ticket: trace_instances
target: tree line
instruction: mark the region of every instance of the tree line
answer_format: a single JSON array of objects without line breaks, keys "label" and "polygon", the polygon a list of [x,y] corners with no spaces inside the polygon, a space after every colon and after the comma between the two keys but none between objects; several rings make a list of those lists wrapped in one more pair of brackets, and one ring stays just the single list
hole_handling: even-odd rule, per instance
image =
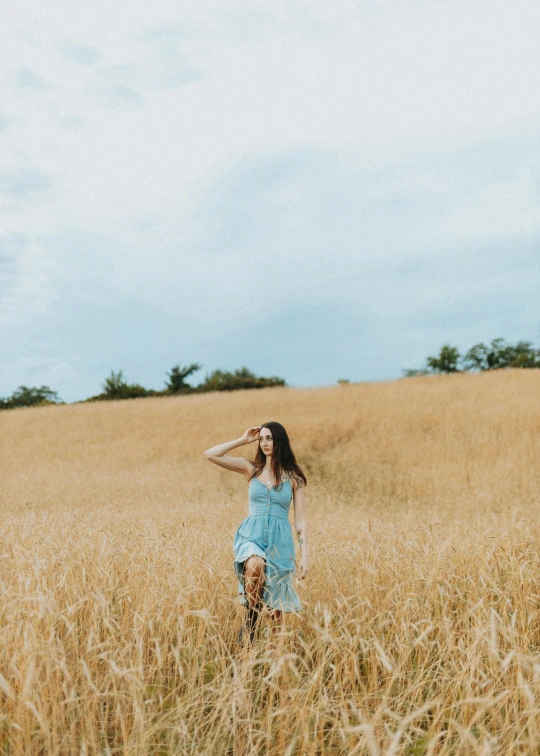
[{"label": "tree line", "polygon": [[481,342],[472,346],[465,354],[461,355],[457,348],[446,344],[442,346],[437,356],[427,357],[425,366],[420,369],[407,369],[402,371],[406,377],[429,374],[454,373],[468,371],[484,371],[507,368],[540,368],[540,349],[534,349],[532,342],[524,341],[518,341],[515,345],[507,344],[503,338],[496,338],[488,345]]},{"label": "tree line", "polygon": [[[229,391],[262,388],[287,385],[283,378],[257,376],[246,367],[231,371],[214,370],[198,385],[192,386],[185,380],[203,367],[197,362],[183,367],[176,365],[167,374],[164,390],[148,389],[137,383],[131,383],[126,380],[122,370],[115,372],[111,369],[111,373],[104,381],[101,393],[83,400],[83,402],[118,400],[152,396],[180,395],[213,391]],[[22,385],[9,397],[0,399],[0,410],[21,407],[39,406],[62,403],[57,392],[47,386],[29,387]]]},{"label": "tree line", "polygon": [[[86,402],[131,399],[141,397],[189,394],[213,391],[229,391],[280,386],[286,386],[285,380],[278,377],[258,377],[245,366],[232,372],[216,370],[209,374],[202,383],[193,387],[185,381],[188,377],[202,368],[197,362],[183,367],[176,365],[168,372],[164,390],[148,389],[137,383],[129,383],[124,377],[122,370],[116,373],[112,369],[110,376],[105,379],[101,393],[81,401]],[[425,367],[418,369],[406,369],[402,371],[406,377],[419,375],[462,372],[467,371],[483,371],[506,368],[540,368],[540,349],[535,349],[530,341],[519,341],[514,345],[506,343],[503,338],[495,338],[489,344],[477,343],[462,355],[456,347],[446,344],[441,347],[438,355],[427,357]],[[57,393],[47,386],[29,387],[22,385],[9,397],[0,399],[0,410],[5,409],[62,403]],[[343,380],[338,383],[349,383]]]}]

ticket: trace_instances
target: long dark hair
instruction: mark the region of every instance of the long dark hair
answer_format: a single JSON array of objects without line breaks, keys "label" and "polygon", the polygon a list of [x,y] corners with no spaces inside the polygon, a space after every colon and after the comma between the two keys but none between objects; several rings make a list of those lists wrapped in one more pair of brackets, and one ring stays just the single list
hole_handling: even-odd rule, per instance
[{"label": "long dark hair", "polygon": [[[282,485],[281,479],[283,471],[296,481],[299,487],[307,485],[307,481],[306,476],[297,462],[291,447],[288,435],[284,427],[279,422],[272,421],[261,424],[261,429],[266,428],[271,432],[273,441],[273,450],[271,464],[273,476],[276,481],[280,481],[276,490],[280,490]],[[265,465],[266,461],[266,456],[262,450],[259,442],[256,455],[253,463],[255,466],[250,479],[258,477]]]}]

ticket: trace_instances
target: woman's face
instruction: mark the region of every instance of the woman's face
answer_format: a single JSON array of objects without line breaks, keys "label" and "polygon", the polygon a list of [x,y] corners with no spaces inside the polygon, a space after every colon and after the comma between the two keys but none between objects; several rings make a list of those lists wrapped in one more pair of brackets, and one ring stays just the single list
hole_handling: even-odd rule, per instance
[{"label": "woman's face", "polygon": [[268,457],[272,456],[273,446],[273,442],[272,435],[269,429],[265,427],[262,427],[259,434],[260,447],[264,454]]}]

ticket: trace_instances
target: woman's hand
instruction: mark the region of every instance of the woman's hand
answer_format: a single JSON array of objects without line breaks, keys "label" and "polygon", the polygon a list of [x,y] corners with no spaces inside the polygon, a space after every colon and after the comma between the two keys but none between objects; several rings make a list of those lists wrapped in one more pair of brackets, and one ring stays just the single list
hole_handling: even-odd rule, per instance
[{"label": "woman's hand", "polygon": [[262,426],[255,426],[247,429],[243,434],[242,438],[246,443],[250,443],[258,439],[259,433]]},{"label": "woman's hand", "polygon": [[300,557],[299,564],[299,570],[298,568],[299,576],[302,580],[306,577],[308,570],[308,558],[305,554]]}]

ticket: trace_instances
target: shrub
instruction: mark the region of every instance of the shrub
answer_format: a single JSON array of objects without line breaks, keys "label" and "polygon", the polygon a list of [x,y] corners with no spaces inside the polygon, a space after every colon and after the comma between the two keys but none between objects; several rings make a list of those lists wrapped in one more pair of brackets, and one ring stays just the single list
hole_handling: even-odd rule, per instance
[{"label": "shrub", "polygon": [[191,374],[199,370],[203,366],[196,363],[190,365],[182,368],[178,365],[173,367],[170,373],[167,373],[169,379],[166,385],[165,393],[176,394],[188,393],[194,390],[193,387],[186,383],[185,380]]},{"label": "shrub", "polygon": [[507,367],[518,367],[523,368],[540,367],[540,350],[534,350],[531,342],[520,341],[514,346],[506,344],[503,338],[493,339],[489,346],[479,343],[470,348],[464,358],[465,369],[478,370],[489,370]]},{"label": "shrub", "polygon": [[38,388],[21,385],[9,398],[0,398],[0,409],[7,409],[21,407],[40,406],[50,404],[57,404],[59,400],[57,392],[44,385]]},{"label": "shrub", "polygon": [[505,368],[540,368],[540,350],[534,349],[531,342],[520,341],[515,345],[507,344],[503,338],[495,338],[488,347],[483,343],[478,343],[471,347],[465,355],[461,358],[458,349],[445,344],[441,349],[438,357],[428,357],[425,368],[419,370],[411,369],[403,370],[405,377],[436,373],[452,373],[459,372],[458,365],[460,361],[464,370],[482,371]]},{"label": "shrub", "polygon": [[460,357],[458,349],[449,345],[443,345],[439,353],[438,357],[427,357],[427,368],[430,372],[439,373],[450,373],[459,372],[457,365]]},{"label": "shrub", "polygon": [[284,379],[277,377],[258,377],[247,368],[243,367],[232,372],[217,370],[207,376],[204,382],[198,386],[196,390],[201,392],[212,391],[231,391],[243,389],[260,388],[279,386],[285,386],[286,384]]},{"label": "shrub", "polygon": [[149,390],[138,384],[129,384],[124,378],[122,369],[116,374],[112,369],[110,376],[106,378],[103,384],[103,393],[89,398],[85,401],[93,401],[114,400],[129,399],[156,395],[160,393],[153,390]]}]

